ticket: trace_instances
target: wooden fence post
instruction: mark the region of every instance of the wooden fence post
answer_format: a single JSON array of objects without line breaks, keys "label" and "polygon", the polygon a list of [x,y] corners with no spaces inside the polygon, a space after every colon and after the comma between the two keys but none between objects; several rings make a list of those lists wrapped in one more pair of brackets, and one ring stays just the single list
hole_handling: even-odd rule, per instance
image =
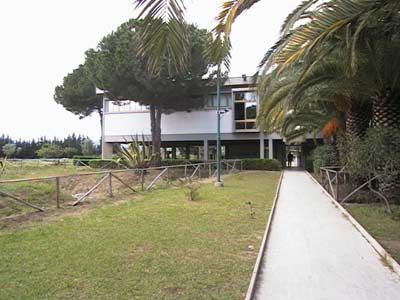
[{"label": "wooden fence post", "polygon": [[141,190],[144,191],[144,182],[145,180],[144,171],[142,168],[141,173]]},{"label": "wooden fence post", "polygon": [[57,208],[60,208],[60,178],[58,177],[57,176],[55,180],[56,184],[56,204]]},{"label": "wooden fence post", "polygon": [[336,201],[340,202],[339,201],[339,181],[340,183],[339,178],[339,173],[340,172],[336,171],[336,191],[335,193],[336,197]]},{"label": "wooden fence post", "polygon": [[109,197],[113,197],[112,184],[112,174],[110,171],[108,174],[108,191]]},{"label": "wooden fence post", "polygon": [[167,180],[167,186],[169,184],[170,180],[170,173],[169,175],[170,171],[170,169],[168,166],[166,167],[167,171],[166,173],[168,174],[166,174]]}]

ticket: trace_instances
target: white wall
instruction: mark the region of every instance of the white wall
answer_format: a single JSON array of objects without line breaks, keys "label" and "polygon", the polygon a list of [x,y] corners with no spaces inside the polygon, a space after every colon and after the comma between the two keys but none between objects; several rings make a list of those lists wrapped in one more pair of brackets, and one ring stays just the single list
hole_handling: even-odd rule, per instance
[{"label": "white wall", "polygon": [[[177,112],[170,114],[162,114],[162,134],[195,134],[216,133],[217,121],[216,110],[202,110],[204,111],[181,112]],[[150,135],[150,117],[148,112],[143,112],[141,113],[109,113],[104,115],[105,120],[104,124],[105,124],[104,130],[105,136],[146,134],[144,135]],[[229,112],[223,114],[221,118],[221,133],[230,133],[234,132],[234,118],[232,110],[227,111]]]}]

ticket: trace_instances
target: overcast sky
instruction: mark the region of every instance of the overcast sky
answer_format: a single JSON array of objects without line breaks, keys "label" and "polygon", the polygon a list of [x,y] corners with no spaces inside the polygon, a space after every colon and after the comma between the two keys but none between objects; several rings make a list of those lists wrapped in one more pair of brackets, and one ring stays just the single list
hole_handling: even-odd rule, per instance
[{"label": "overcast sky", "polygon": [[[20,0],[16,1],[0,1],[0,36],[1,40],[0,55],[0,134],[7,134],[14,138],[32,139],[42,136],[53,137],[63,137],[72,133],[87,135],[96,140],[100,138],[100,127],[98,115],[94,115],[81,120],[75,115],[67,111],[53,100],[54,87],[62,83],[63,77],[83,62],[85,50],[96,46],[102,37],[115,29],[119,25],[135,15],[133,0]],[[233,28],[232,37],[233,46],[231,71],[229,75],[253,74],[259,61],[267,49],[274,44],[278,36],[280,26],[288,13],[297,6],[300,0],[263,0],[238,19]],[[187,16],[189,21],[197,24],[201,27],[210,29],[215,25],[214,19],[223,0],[189,0]]]}]

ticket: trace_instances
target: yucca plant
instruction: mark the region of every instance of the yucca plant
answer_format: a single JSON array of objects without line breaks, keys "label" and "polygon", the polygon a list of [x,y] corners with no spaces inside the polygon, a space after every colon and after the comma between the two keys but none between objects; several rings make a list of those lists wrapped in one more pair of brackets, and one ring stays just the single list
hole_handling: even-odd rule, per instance
[{"label": "yucca plant", "polygon": [[124,166],[128,168],[140,168],[147,167],[150,165],[152,157],[151,144],[145,140],[144,134],[142,135],[142,139],[140,142],[137,134],[136,137],[132,137],[132,142],[128,143],[126,147],[119,145],[117,147],[117,155],[118,157],[117,162]]}]

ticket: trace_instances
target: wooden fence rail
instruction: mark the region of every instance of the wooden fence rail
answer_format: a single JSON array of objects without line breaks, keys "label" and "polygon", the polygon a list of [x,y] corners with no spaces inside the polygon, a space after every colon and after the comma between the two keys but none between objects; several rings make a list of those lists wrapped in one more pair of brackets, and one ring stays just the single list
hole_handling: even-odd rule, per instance
[{"label": "wooden fence rail", "polygon": [[[194,178],[197,174],[199,179],[203,177],[210,177],[215,176],[214,167],[216,170],[216,162],[211,161],[200,163],[168,166],[145,168],[100,171],[54,176],[5,180],[0,180],[0,196],[9,198],[19,203],[44,212],[45,209],[20,198],[5,191],[1,191],[2,186],[9,184],[53,181],[55,185],[55,207],[61,208],[61,191],[62,187],[61,182],[62,179],[87,177],[88,176],[101,176],[91,188],[85,192],[77,195],[76,200],[72,202],[72,206],[76,206],[88,197],[104,183],[107,183],[107,193],[109,197],[113,197],[113,178],[119,182],[123,186],[129,189],[131,192],[136,193],[135,185],[126,181],[119,175],[129,173],[135,174],[139,178],[134,183],[138,184],[141,191],[150,191],[161,180],[165,180],[168,185],[173,180],[177,180],[184,183]],[[221,169],[227,174],[242,170],[242,161],[238,160],[222,160]],[[156,173],[155,177],[151,179],[150,183],[146,187],[146,177],[152,176],[153,173]],[[236,167],[240,162],[240,170]],[[174,169],[177,172],[173,173]]]},{"label": "wooden fence rail", "polygon": [[364,182],[359,184],[357,187],[353,187],[351,191],[341,199],[340,192],[341,180],[345,185],[347,180],[348,175],[346,172],[344,167],[333,166],[331,167],[320,167],[320,175],[322,183],[328,193],[330,193],[335,200],[343,204],[347,201],[358,192],[366,187],[373,193],[379,197],[385,205],[388,212],[391,212],[390,204],[387,198],[380,192],[373,187],[373,182],[379,179],[382,175],[373,176]]}]

